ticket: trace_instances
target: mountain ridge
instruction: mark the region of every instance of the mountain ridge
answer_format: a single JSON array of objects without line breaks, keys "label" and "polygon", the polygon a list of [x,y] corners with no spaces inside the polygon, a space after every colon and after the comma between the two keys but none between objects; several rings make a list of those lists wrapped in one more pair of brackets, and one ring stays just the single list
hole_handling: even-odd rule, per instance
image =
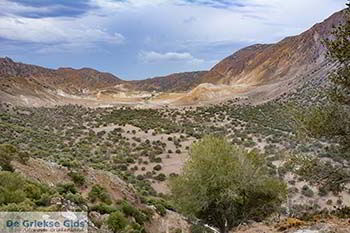
[{"label": "mountain ridge", "polygon": [[216,84],[249,83],[253,85],[262,84],[266,84],[272,81],[289,78],[297,73],[301,71],[313,69],[321,65],[324,61],[325,49],[321,42],[322,39],[329,37],[333,26],[342,23],[344,11],[340,11],[335,13],[321,23],[317,23],[309,29],[296,36],[289,36],[274,44],[256,44],[242,49],[227,57],[217,64],[202,78],[202,82],[208,82]]}]

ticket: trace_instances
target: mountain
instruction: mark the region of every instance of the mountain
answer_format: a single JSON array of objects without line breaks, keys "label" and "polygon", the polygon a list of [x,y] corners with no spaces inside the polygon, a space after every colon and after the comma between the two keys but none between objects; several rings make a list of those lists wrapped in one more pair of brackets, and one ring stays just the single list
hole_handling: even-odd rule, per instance
[{"label": "mountain", "polygon": [[0,77],[2,82],[14,80],[19,83],[24,82],[28,83],[33,82],[46,88],[60,89],[72,93],[82,93],[84,89],[97,89],[123,83],[123,81],[109,73],[104,73],[88,68],[77,69],[67,68],[60,68],[56,70],[45,68],[39,66],[17,63],[7,57],[5,58],[0,58]]},{"label": "mountain", "polygon": [[323,22],[315,25],[308,30],[296,36],[288,37],[275,44],[257,44],[242,49],[222,60],[209,71],[205,71],[178,73],[139,81],[125,81],[109,73],[100,72],[89,68],[75,69],[69,68],[49,69],[33,65],[17,63],[8,58],[0,58],[0,98],[2,102],[11,102],[17,104],[39,106],[45,104],[64,104],[71,103],[75,104],[100,105],[120,104],[165,105],[171,104],[178,105],[186,105],[207,103],[239,98],[248,99],[247,103],[261,103],[275,99],[299,87],[308,80],[325,80],[332,66],[325,58],[326,50],[322,43],[323,39],[330,37],[333,26],[341,23],[344,19],[344,10],[334,14]]},{"label": "mountain", "polygon": [[149,79],[137,81],[133,81],[134,87],[139,90],[150,91],[174,92],[181,91],[186,91],[191,89],[195,87],[200,84],[200,77],[206,74],[208,71],[197,71],[193,72],[176,73],[165,76],[151,78]]},{"label": "mountain", "polygon": [[241,84],[258,85],[278,82],[278,81],[290,79],[296,76],[302,76],[314,69],[321,68],[325,61],[325,54],[326,50],[322,44],[322,39],[329,37],[334,25],[338,25],[343,20],[345,12],[341,11],[334,14],[323,22],[315,25],[310,29],[296,36],[288,37],[275,44],[260,44],[254,45],[244,48],[224,59],[216,65],[200,79],[202,83],[227,84]]},{"label": "mountain", "polygon": [[50,69],[34,65],[18,63],[7,57],[5,58],[0,58],[0,99],[4,102],[9,102],[21,105],[32,105],[36,106],[58,104],[72,103],[81,104],[91,104],[91,102],[104,102],[104,104],[109,104],[109,102],[139,102],[150,96],[149,92],[155,91],[159,92],[182,91],[189,90],[199,84],[199,77],[205,73],[205,71],[178,73],[162,77],[158,77],[137,81],[125,81],[109,73],[101,72],[88,68],[77,69],[69,68]]}]

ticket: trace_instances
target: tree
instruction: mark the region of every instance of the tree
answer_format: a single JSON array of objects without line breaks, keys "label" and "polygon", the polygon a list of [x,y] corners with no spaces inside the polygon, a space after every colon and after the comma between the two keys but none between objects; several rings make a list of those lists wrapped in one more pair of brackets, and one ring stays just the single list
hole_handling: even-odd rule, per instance
[{"label": "tree", "polygon": [[232,145],[223,138],[212,136],[207,136],[192,146],[189,159],[186,163],[183,170],[183,174],[170,180],[170,186],[173,196],[174,201],[179,209],[189,216],[198,218],[218,228],[222,233],[226,233],[235,226],[247,220],[254,220],[259,221],[270,215],[278,208],[285,198],[287,193],[285,184],[276,178],[270,176],[266,165],[262,155],[254,151],[249,152],[245,150]]},{"label": "tree", "polygon": [[349,2],[346,9],[342,12],[344,15],[344,22],[336,27],[334,27],[331,37],[324,40],[324,44],[328,51],[326,56],[329,62],[336,64],[336,69],[330,72],[329,77],[331,84],[330,90],[328,96],[328,104],[316,105],[310,108],[298,111],[295,116],[298,131],[308,136],[318,138],[325,138],[341,145],[342,152],[345,158],[350,158],[350,130],[350,49],[350,2]]},{"label": "tree", "polygon": [[342,104],[350,106],[350,1],[346,4],[347,6],[344,12],[344,23],[340,24],[339,26],[335,27],[332,33],[332,38],[334,39],[327,38],[324,42],[328,50],[327,55],[328,60],[338,65],[338,68],[330,74],[330,78],[333,84],[332,96],[334,100]]}]

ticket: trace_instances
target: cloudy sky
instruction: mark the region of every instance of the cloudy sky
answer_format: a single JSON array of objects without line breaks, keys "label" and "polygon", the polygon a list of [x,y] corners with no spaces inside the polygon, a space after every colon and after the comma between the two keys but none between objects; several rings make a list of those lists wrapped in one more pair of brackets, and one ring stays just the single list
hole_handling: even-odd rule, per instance
[{"label": "cloudy sky", "polygon": [[220,60],[245,46],[257,43],[273,43],[287,36],[298,34],[318,22],[322,21],[333,13],[345,7],[346,0],[0,0],[0,56],[8,56],[18,61],[54,68],[61,67],[89,67],[112,73],[124,79],[139,79],[177,72],[209,69]]}]

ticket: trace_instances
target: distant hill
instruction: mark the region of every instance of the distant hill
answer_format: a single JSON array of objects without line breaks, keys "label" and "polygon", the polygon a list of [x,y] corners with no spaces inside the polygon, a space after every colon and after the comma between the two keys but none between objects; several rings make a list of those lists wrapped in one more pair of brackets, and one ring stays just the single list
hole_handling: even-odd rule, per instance
[{"label": "distant hill", "polygon": [[137,81],[133,81],[134,87],[139,90],[150,91],[158,91],[169,92],[186,91],[191,89],[195,87],[200,84],[201,80],[200,78],[208,72],[206,71],[197,71],[193,72],[176,73],[165,76],[156,77],[144,80]]}]

